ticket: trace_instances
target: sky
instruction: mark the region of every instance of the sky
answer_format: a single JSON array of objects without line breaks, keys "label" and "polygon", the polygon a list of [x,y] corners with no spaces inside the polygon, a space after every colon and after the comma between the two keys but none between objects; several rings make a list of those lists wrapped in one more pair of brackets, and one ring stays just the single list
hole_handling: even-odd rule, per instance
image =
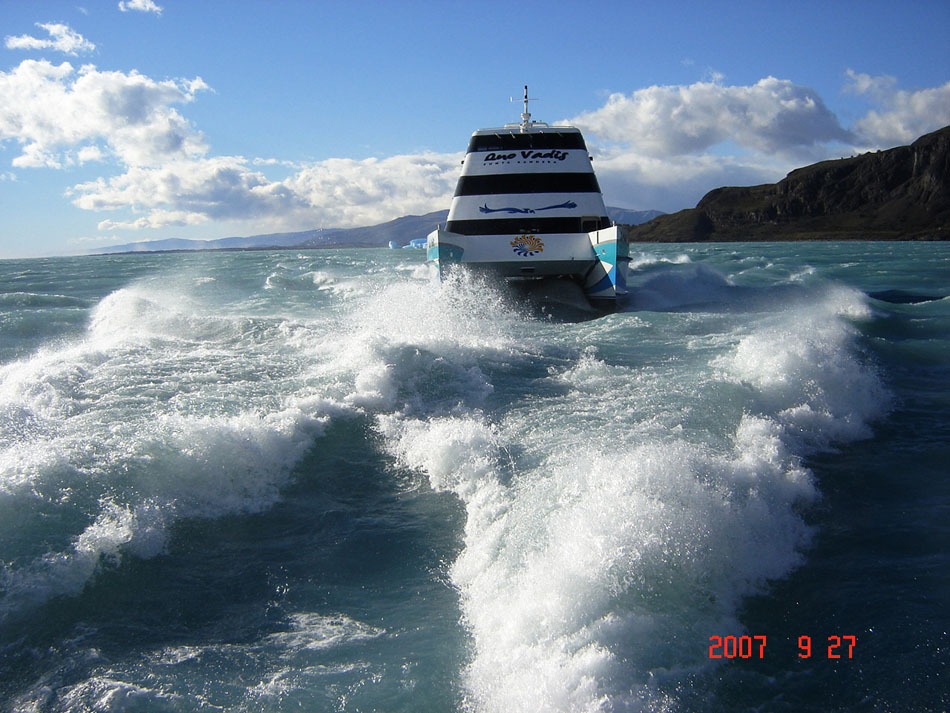
[{"label": "sky", "polygon": [[707,191],[723,185],[751,185],[778,181],[794,168],[822,160],[905,144],[950,122],[950,4],[947,0],[747,2],[522,1],[512,2],[224,0],[0,0],[0,258],[77,254],[97,247],[166,238],[208,239],[278,232],[367,225],[448,208],[471,131],[520,120],[522,85],[529,84],[533,119],[582,128],[608,206],[670,212],[694,206]]}]

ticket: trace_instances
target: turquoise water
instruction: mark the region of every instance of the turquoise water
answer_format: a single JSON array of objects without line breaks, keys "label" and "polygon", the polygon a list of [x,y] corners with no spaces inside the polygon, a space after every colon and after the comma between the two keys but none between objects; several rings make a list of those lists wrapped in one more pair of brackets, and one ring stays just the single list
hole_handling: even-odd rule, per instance
[{"label": "turquoise water", "polygon": [[630,300],[616,313],[581,322],[525,303],[525,297],[459,274],[440,289],[415,251],[380,250],[166,254],[0,261],[0,710],[25,711],[943,711],[950,705],[948,634],[950,623],[950,482],[950,245],[905,243],[633,245]]}]

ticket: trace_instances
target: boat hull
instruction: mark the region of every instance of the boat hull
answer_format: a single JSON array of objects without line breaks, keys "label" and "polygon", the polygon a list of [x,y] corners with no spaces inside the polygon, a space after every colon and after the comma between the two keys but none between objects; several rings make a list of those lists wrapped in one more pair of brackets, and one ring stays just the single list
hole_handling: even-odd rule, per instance
[{"label": "boat hull", "polygon": [[629,260],[628,245],[619,228],[615,226],[585,233],[539,234],[464,235],[448,231],[440,227],[430,233],[427,239],[427,259],[438,265],[440,277],[458,265],[481,272],[488,272],[509,279],[568,277],[579,282],[588,298],[594,300],[614,300],[626,294],[626,271]]}]

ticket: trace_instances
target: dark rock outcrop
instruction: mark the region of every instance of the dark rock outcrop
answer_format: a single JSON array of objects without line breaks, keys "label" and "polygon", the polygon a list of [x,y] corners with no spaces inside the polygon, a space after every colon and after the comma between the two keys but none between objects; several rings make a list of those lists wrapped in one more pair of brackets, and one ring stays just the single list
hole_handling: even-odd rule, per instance
[{"label": "dark rock outcrop", "polygon": [[691,242],[702,241],[860,239],[906,240],[913,239],[950,240],[950,126],[922,137],[910,145],[844,159],[825,161],[793,171],[779,183],[748,187],[723,187],[709,192],[694,208],[659,217],[643,225],[628,228],[629,240],[636,242]]}]

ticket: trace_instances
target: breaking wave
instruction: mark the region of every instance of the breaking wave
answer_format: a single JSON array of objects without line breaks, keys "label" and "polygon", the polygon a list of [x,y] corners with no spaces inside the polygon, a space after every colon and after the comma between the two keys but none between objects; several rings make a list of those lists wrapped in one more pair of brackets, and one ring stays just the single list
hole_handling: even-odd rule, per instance
[{"label": "breaking wave", "polygon": [[[1,617],[56,596],[78,594],[103,569],[127,557],[150,558],[166,550],[171,530],[184,519],[262,512],[279,502],[303,457],[319,445],[332,420],[359,417],[372,425],[371,444],[417,478],[405,488],[453,494],[465,509],[460,555],[446,567],[471,643],[463,676],[463,705],[477,711],[674,710],[683,677],[709,667],[703,643],[711,631],[741,632],[740,601],[799,566],[813,533],[802,514],[821,496],[805,458],[870,434],[869,424],[886,410],[889,396],[861,348],[854,323],[871,318],[865,296],[854,290],[796,283],[748,291],[685,255],[661,260],[644,255],[637,264],[646,275],[627,311],[568,326],[533,318],[512,296],[461,273],[439,291],[423,270],[406,269],[370,288],[331,264],[315,269],[309,256],[265,269],[254,293],[223,305],[201,294],[202,288],[223,289],[221,280],[189,280],[187,289],[146,280],[113,291],[96,303],[84,334],[0,367],[0,544],[3,548]],[[258,645],[296,651],[386,635],[382,629],[341,616],[303,614]],[[62,694],[114,706],[153,700],[154,690],[99,678],[89,678]],[[263,699],[309,673],[284,666],[256,691]],[[163,660],[208,656],[208,649],[163,649]],[[262,308],[260,289],[274,302]]]}]

